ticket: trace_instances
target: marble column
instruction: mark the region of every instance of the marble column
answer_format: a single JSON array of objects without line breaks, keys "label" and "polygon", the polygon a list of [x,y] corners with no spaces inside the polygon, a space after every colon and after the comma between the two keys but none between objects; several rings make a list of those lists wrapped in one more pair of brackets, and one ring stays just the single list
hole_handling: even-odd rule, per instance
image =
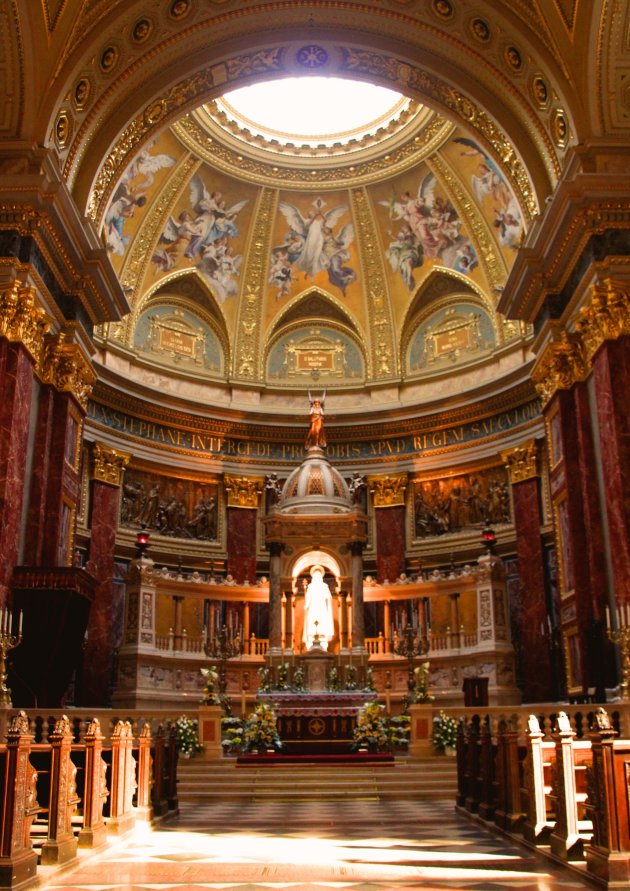
[{"label": "marble column", "polygon": [[281,652],[282,618],[281,562],[282,544],[273,541],[269,546],[270,557],[269,596],[269,644],[270,650],[278,653]]},{"label": "marble column", "polygon": [[551,653],[551,632],[553,617],[550,613],[545,582],[544,552],[541,534],[541,500],[538,452],[538,443],[533,439],[500,455],[507,467],[511,484],[519,579],[519,590],[510,603],[513,636],[518,654],[523,682],[523,697],[526,702],[552,701],[558,692],[552,670]]},{"label": "marble column", "polygon": [[384,639],[384,649],[386,654],[390,652],[391,640],[391,601],[385,600],[383,606],[383,613],[384,617],[383,621],[384,627],[383,631]]},{"label": "marble column", "polygon": [[25,563],[36,566],[65,566],[71,564],[73,549],[77,506],[80,486],[79,469],[83,424],[89,396],[95,381],[95,375],[89,358],[83,346],[77,342],[75,329],[69,329],[48,342],[42,358],[42,386],[39,399],[32,480],[30,489],[25,556]]},{"label": "marble column", "polygon": [[260,478],[239,477],[226,475],[224,479],[227,496],[227,572],[233,576],[237,583],[249,582],[254,583],[256,576],[257,528],[257,512],[264,481]]},{"label": "marble column", "polygon": [[618,605],[625,605],[630,609],[630,414],[628,406],[628,395],[630,391],[630,336],[624,336],[614,340],[607,340],[596,353],[592,363],[604,491],[611,561],[612,581]]},{"label": "marble column", "polygon": [[92,445],[92,473],[90,515],[90,539],[89,558],[91,570],[98,582],[88,621],[87,647],[85,654],[79,697],[82,703],[103,707],[108,707],[111,681],[113,653],[119,642],[115,640],[115,618],[119,604],[114,602],[114,588],[113,583],[116,534],[118,523],[120,492],[123,471],[131,456],[97,442]]},{"label": "marble column", "polygon": [[407,473],[381,477],[368,477],[368,483],[373,500],[375,520],[377,560],[377,577],[379,582],[394,581],[405,571],[405,549],[406,545],[405,522],[405,494],[407,482]]},{"label": "marble column", "polygon": [[0,338],[0,514],[3,518],[0,527],[0,606],[6,602],[11,575],[18,560],[20,533],[29,438],[30,412],[34,381],[34,362],[27,349],[21,343],[11,343],[4,338]]},{"label": "marble column", "polygon": [[352,651],[363,652],[365,645],[365,624],[363,590],[363,545],[357,541],[350,544],[351,558],[352,600]]}]

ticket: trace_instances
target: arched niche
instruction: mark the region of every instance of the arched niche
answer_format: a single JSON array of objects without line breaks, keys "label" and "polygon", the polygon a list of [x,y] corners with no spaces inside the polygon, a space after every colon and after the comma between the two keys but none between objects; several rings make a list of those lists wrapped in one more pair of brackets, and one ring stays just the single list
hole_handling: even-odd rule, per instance
[{"label": "arched niche", "polygon": [[165,297],[150,302],[138,317],[133,334],[133,348],[138,356],[176,371],[186,371],[212,377],[223,378],[225,369],[225,357],[223,347],[215,329],[208,321],[179,301]]},{"label": "arched niche", "polygon": [[323,321],[300,321],[284,329],[269,346],[265,364],[265,377],[268,384],[303,387],[315,382],[326,387],[353,385],[363,385],[365,378],[365,358],[357,340],[343,326]]},{"label": "arched niche", "polygon": [[481,302],[470,297],[461,296],[452,298],[438,306],[433,306],[430,312],[420,317],[410,337],[405,356],[405,370],[408,377],[435,373],[481,360],[493,352],[496,346],[496,331],[490,316]]}]

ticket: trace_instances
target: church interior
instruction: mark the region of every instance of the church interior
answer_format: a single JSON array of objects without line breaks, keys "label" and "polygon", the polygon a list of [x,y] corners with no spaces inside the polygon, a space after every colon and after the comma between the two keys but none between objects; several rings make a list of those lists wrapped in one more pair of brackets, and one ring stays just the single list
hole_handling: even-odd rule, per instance
[{"label": "church interior", "polygon": [[[432,758],[432,723],[444,713],[474,724],[474,744],[484,750],[480,725],[527,734],[529,713],[539,716],[547,740],[576,732],[555,721],[559,711],[578,718],[578,744],[593,730],[622,757],[630,720],[630,417],[624,395],[630,382],[630,6],[617,0],[1,0],[0,186],[0,728],[12,744],[32,731],[38,748],[54,715],[154,723],[193,715],[206,761],[228,762],[220,715],[241,717],[272,706],[285,756],[324,758],[346,751],[370,702],[410,726],[407,760]],[[432,831],[485,852],[487,873],[458,875],[446,857],[435,887],[583,887],[582,882],[630,882],[630,835],[613,857],[601,840],[603,816],[585,858],[590,872],[539,874],[535,859],[500,881],[490,868],[492,840],[440,802]],[[260,833],[292,819],[278,803],[257,815],[224,802],[183,813],[182,831],[218,833],[225,823]],[[368,809],[394,846],[418,843],[431,809],[421,795]],[[463,778],[472,743],[466,729],[458,742],[458,806],[481,814]],[[371,882],[364,866],[357,880],[302,869],[294,887]],[[31,854],[21,853],[19,880],[2,871],[13,855],[0,848],[0,888],[31,883]],[[373,837],[347,801],[346,830],[358,846]],[[372,877],[383,888],[420,880],[391,868]],[[323,804],[295,833],[342,819]],[[220,887],[264,887],[233,868]],[[133,887],[154,881],[149,857]],[[567,838],[551,852],[567,862]],[[49,858],[73,847],[49,843]],[[604,769],[594,753],[586,773]]]}]

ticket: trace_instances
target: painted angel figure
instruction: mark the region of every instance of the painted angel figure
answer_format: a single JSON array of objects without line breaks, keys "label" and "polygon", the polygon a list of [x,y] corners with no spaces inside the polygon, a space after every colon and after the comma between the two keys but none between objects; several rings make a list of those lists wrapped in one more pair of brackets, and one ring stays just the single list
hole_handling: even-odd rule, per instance
[{"label": "painted angel figure", "polygon": [[329,280],[332,284],[340,288],[344,294],[348,284],[356,278],[356,273],[349,267],[342,266],[350,257],[348,249],[354,238],[354,230],[351,222],[345,226],[336,234],[335,229],[341,217],[349,211],[348,205],[340,205],[325,212],[326,203],[320,196],[312,201],[311,208],[305,218],[297,207],[287,202],[280,202],[279,209],[291,228],[284,241],[290,262],[309,279],[313,279],[320,271],[328,270]]},{"label": "painted angel figure", "polygon": [[326,447],[326,440],[324,426],[324,407],[326,392],[325,389],[321,397],[312,397],[309,390],[308,395],[310,406],[310,428],[307,435],[305,444],[306,450],[317,447],[323,449]]},{"label": "painted angel figure", "polygon": [[195,220],[196,231],[183,255],[189,259],[196,259],[203,249],[218,239],[236,237],[239,233],[235,220],[238,214],[248,202],[248,198],[238,202],[228,208],[222,193],[218,190],[209,191],[200,177],[195,175],[190,182],[190,201],[196,215]]}]

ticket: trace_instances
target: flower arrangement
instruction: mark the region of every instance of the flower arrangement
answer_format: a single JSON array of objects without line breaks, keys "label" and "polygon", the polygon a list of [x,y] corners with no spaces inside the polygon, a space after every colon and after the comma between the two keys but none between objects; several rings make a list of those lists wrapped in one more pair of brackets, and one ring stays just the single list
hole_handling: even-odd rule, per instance
[{"label": "flower arrangement", "polygon": [[366,748],[370,751],[385,751],[389,745],[389,737],[386,720],[383,716],[384,707],[376,702],[370,702],[362,709],[359,714],[353,736],[352,749],[359,749]]},{"label": "flower arrangement", "polygon": [[219,674],[215,665],[208,668],[201,668],[200,671],[205,681],[203,700],[204,704],[211,705],[220,704],[220,695],[217,691],[217,686],[219,679]]},{"label": "flower arrangement", "polygon": [[292,689],[296,692],[303,692],[306,690],[305,677],[305,673],[303,668],[299,667],[294,671],[293,678]]},{"label": "flower arrangement", "polygon": [[389,738],[390,747],[394,748],[397,747],[399,748],[408,746],[410,735],[410,716],[405,714],[394,716],[389,718],[387,722],[387,730]]},{"label": "flower arrangement", "polygon": [[345,677],[345,690],[353,690],[357,689],[358,685],[357,680],[357,674],[356,667],[351,664],[346,666]]},{"label": "flower arrangement", "polygon": [[438,715],[433,718],[432,742],[437,751],[442,752],[449,748],[455,748],[457,740],[457,736],[458,726],[455,718],[447,715],[441,710]]},{"label": "flower arrangement", "polygon": [[279,665],[277,675],[277,681],[275,689],[283,691],[288,689],[288,678],[289,666],[285,661]]},{"label": "flower arrangement", "polygon": [[372,667],[368,667],[366,671],[365,685],[364,690],[371,692],[375,691],[375,687]]},{"label": "flower arrangement", "polygon": [[429,662],[425,661],[414,668],[413,675],[413,681],[410,685],[408,699],[409,704],[433,702],[435,698],[429,691]]},{"label": "flower arrangement", "polygon": [[269,669],[263,666],[259,668],[258,673],[258,688],[260,692],[271,692],[271,678]]},{"label": "flower arrangement", "polygon": [[340,682],[339,673],[337,668],[333,666],[328,672],[327,681],[327,689],[332,692],[337,692],[340,688]]},{"label": "flower arrangement", "polygon": [[243,721],[240,717],[230,716],[224,716],[221,720],[221,724],[223,735],[221,744],[224,751],[228,754],[236,753],[241,751],[243,744],[243,738],[244,728]]},{"label": "flower arrangement", "polygon": [[282,744],[277,730],[275,713],[269,704],[261,703],[256,708],[254,712],[248,716],[244,724],[242,737],[243,743],[242,747],[243,751],[253,751],[266,752],[270,749],[280,750]]},{"label": "flower arrangement", "polygon": [[199,743],[198,734],[198,721],[195,719],[190,719],[185,714],[175,720],[176,744],[179,752],[185,757],[189,757],[195,753],[203,751],[203,746]]}]

